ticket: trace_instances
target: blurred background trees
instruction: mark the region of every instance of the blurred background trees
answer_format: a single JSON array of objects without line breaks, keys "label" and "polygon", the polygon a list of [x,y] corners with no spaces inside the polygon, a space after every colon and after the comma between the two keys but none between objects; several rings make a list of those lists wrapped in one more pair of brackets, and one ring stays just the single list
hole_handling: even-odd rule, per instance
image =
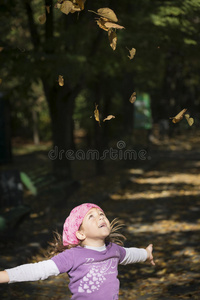
[{"label": "blurred background trees", "polygon": [[[55,8],[56,1],[48,0],[44,1],[40,0],[4,0],[1,6],[0,16],[1,22],[0,33],[0,59],[1,97],[9,103],[11,115],[12,137],[32,138],[35,143],[52,140],[52,147],[58,146],[58,150],[76,149],[74,134],[77,130],[82,130],[85,135],[85,147],[98,149],[101,154],[104,148],[109,147],[111,140],[121,140],[128,136],[133,136],[133,118],[134,104],[128,102],[132,92],[149,94],[151,99],[151,107],[154,124],[163,119],[168,119],[178,113],[182,108],[186,107],[196,119],[198,124],[200,102],[199,89],[200,63],[199,58],[200,32],[200,0],[176,0],[172,1],[144,0],[103,1],[86,0],[85,8],[82,12],[67,15]],[[125,26],[124,30],[117,30],[117,47],[114,52],[109,44],[107,33],[98,27],[95,21],[96,15],[87,10],[96,10],[102,7],[109,7],[115,12],[119,20],[119,24]],[[71,168],[70,161],[65,159],[53,161],[54,174],[60,178],[71,179]],[[102,119],[110,114],[115,115],[116,119],[103,123],[100,128],[93,116],[96,103]],[[128,49],[136,48],[136,54],[132,61],[128,57]],[[97,173],[102,174],[104,170],[102,161],[97,160]],[[58,75],[64,76],[64,86],[58,86]],[[45,13],[46,23],[41,19]]]}]

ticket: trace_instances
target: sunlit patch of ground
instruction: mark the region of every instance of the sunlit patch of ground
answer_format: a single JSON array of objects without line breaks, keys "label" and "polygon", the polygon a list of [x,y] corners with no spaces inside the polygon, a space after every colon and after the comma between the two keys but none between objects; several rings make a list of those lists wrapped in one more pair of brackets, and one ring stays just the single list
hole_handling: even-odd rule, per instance
[{"label": "sunlit patch of ground", "polygon": [[[80,179],[82,186],[69,198],[65,198],[65,194],[62,188],[58,188],[49,182],[46,187],[41,184],[37,198],[26,194],[25,199],[32,208],[30,216],[19,229],[18,239],[5,247],[0,244],[1,264],[10,267],[19,262],[34,262],[42,259],[39,250],[45,239],[47,245],[48,234],[57,227],[62,231],[62,222],[65,218],[69,208],[79,203],[91,201],[97,203],[104,209],[110,220],[118,216],[125,225],[123,232],[127,236],[126,247],[145,247],[152,242],[154,246],[154,257],[156,266],[152,267],[147,263],[143,263],[119,267],[119,276],[121,284],[120,295],[120,300],[167,300],[181,299],[200,300],[200,294],[200,189],[200,157],[199,153],[200,135],[189,135],[181,135],[164,142],[156,148],[156,152],[151,161],[145,162],[142,166],[137,162],[127,163],[125,170],[121,161],[106,162],[106,176],[95,177],[94,162],[74,162],[74,177]],[[43,300],[48,299],[55,300],[70,299],[70,294],[67,286],[68,280],[66,275],[40,282],[17,284],[1,287],[0,291],[2,300],[19,299]],[[38,187],[40,176],[46,174],[50,168],[45,165],[48,160],[47,154],[38,153],[38,155],[23,157],[19,150],[16,160],[17,166],[21,166],[32,178],[38,179]],[[30,248],[37,251],[33,254],[28,252]],[[47,179],[45,175],[42,182]]]}]

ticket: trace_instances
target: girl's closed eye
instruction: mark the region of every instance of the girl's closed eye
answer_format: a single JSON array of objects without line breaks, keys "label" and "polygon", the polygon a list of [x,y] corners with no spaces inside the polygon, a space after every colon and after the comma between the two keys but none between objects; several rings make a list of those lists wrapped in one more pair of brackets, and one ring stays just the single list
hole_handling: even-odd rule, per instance
[{"label": "girl's closed eye", "polygon": [[89,219],[90,219],[94,216],[92,215],[93,214],[89,215]]}]

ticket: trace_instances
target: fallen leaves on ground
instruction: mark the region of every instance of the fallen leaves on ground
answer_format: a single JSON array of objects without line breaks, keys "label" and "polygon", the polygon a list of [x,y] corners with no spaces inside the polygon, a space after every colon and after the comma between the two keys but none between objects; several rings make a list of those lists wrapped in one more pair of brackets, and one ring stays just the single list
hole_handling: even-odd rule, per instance
[{"label": "fallen leaves on ground", "polygon": [[[102,207],[110,220],[118,217],[126,225],[122,233],[128,238],[124,247],[145,247],[152,242],[154,246],[154,259],[157,266],[153,267],[146,263],[142,263],[119,267],[120,291],[119,299],[127,300],[190,299],[199,300],[200,262],[200,246],[199,242],[200,222],[200,190],[199,183],[200,153],[199,149],[200,135],[195,133],[195,137],[188,134],[187,142],[184,135],[178,138],[179,143],[175,149],[166,153],[166,146],[155,153],[156,160],[152,157],[153,164],[146,168],[149,162],[139,163],[130,161],[126,169],[122,168],[120,162],[115,161],[111,164],[107,161],[107,175],[98,178],[93,175],[91,162],[74,162],[75,170],[74,176],[80,179],[82,184],[80,189],[67,199],[69,205],[74,205],[85,202],[89,199]],[[61,205],[57,203],[66,197],[62,193],[63,189],[56,190],[57,183],[51,191],[52,185],[48,184],[45,192],[43,182],[36,202],[31,196],[25,197],[25,201],[32,205],[32,217],[27,219],[19,229],[19,235],[17,240],[13,240],[10,246],[0,244],[1,257],[0,262],[2,267],[14,266],[18,261],[25,262],[29,256],[30,262],[41,260],[43,256],[39,255],[38,247],[34,255],[28,252],[28,245],[36,246],[35,242],[44,242],[44,238],[49,239],[49,234],[52,227],[59,227],[62,231],[62,221],[66,216],[66,201]],[[5,300],[9,293],[11,298],[21,299],[28,298],[32,300],[37,299],[69,299],[69,291],[67,287],[68,279],[66,275],[39,282],[0,286],[1,299]],[[33,172],[36,179],[41,179],[41,163],[45,162],[46,153],[42,157],[41,152],[34,156],[34,166],[30,155],[28,161],[26,154],[15,156],[15,164],[19,162],[19,166],[26,172]],[[190,151],[185,150],[185,143],[190,143]],[[175,140],[171,139],[171,144]]]}]

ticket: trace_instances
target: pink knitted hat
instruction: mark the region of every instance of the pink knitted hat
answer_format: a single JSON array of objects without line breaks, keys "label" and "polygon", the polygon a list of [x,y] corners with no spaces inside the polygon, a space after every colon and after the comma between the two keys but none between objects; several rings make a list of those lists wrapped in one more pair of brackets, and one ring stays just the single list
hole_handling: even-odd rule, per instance
[{"label": "pink knitted hat", "polygon": [[67,217],[63,226],[63,244],[64,246],[71,245],[75,245],[79,243],[79,241],[76,236],[76,232],[78,231],[83,220],[88,211],[92,208],[97,208],[101,210],[102,210],[100,207],[95,204],[89,203],[85,203],[78,206],[73,209],[68,217]]}]

